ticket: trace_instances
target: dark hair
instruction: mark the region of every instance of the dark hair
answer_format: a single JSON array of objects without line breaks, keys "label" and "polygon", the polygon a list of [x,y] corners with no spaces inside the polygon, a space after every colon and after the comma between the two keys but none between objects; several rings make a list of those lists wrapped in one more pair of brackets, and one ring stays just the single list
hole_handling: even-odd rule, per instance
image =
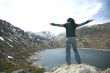
[{"label": "dark hair", "polygon": [[74,23],[75,23],[75,22],[73,18],[69,18],[68,17],[67,22]]},{"label": "dark hair", "polygon": [[72,28],[75,28],[79,25],[76,24],[74,19],[73,18],[69,18],[68,17],[67,22],[72,23],[70,24],[74,27]]}]

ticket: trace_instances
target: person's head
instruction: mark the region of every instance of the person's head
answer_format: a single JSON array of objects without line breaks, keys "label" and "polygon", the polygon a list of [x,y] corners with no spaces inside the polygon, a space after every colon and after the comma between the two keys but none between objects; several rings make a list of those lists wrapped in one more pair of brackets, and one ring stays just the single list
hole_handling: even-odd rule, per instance
[{"label": "person's head", "polygon": [[71,23],[75,23],[75,20],[73,18],[69,18],[68,17],[67,22]]}]

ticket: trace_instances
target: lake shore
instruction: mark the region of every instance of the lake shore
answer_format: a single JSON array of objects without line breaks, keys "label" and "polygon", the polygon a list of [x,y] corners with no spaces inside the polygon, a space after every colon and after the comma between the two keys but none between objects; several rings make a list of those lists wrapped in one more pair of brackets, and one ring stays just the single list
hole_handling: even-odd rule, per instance
[{"label": "lake shore", "polygon": [[[30,61],[32,64],[32,62],[40,60],[41,56],[38,54],[43,51],[45,50],[43,50],[41,51],[40,51],[36,53],[36,51],[33,55],[29,56],[29,58],[27,59],[29,63]],[[91,48],[93,49],[87,48],[78,48],[78,49],[91,50],[104,51],[110,51],[110,50],[106,49],[99,49]],[[63,48],[58,48],[61,49],[65,49]]]},{"label": "lake shore", "polygon": [[[109,63],[110,59],[109,57],[110,55],[110,51],[100,49],[96,49],[92,48],[94,49],[90,48],[91,49],[87,48],[78,48],[78,50],[81,56],[82,63],[93,65],[95,66],[104,69],[102,68],[106,68],[110,66],[110,61]],[[53,49],[47,49],[38,53],[40,56],[39,60],[38,61],[34,61],[33,64],[36,65],[43,65],[47,67],[51,67],[49,68],[56,66],[61,65],[66,63],[65,58],[65,53],[66,49],[64,48],[57,48]],[[72,64],[73,64],[77,63],[75,59],[73,51],[71,51],[71,54],[72,58],[71,56]],[[34,57],[36,57],[35,55]]]},{"label": "lake shore", "polygon": [[[28,60],[29,62],[33,62],[39,60],[40,60],[41,56],[39,54],[40,50],[37,54],[36,51],[33,55],[29,56]],[[91,50],[104,51],[110,51],[110,50],[106,49],[98,49],[92,48],[94,49],[86,48],[77,48],[80,49]],[[65,48],[61,48],[59,49],[63,49]]]},{"label": "lake shore", "polygon": [[105,51],[110,51],[109,49],[99,49],[91,48],[93,49],[87,48],[78,48],[81,49],[93,50]]}]

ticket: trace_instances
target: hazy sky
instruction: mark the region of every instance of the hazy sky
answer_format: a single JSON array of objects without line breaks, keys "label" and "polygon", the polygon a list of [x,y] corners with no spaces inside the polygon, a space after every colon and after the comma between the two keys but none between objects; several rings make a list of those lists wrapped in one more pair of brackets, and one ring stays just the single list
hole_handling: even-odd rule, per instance
[{"label": "hazy sky", "polygon": [[[65,23],[67,18],[69,17],[73,17],[76,21],[78,23],[80,23],[88,19],[93,17],[98,11],[102,6],[102,4],[98,1],[100,0],[0,0],[0,19],[6,20],[7,21],[16,26],[21,28],[22,29],[26,31],[38,32],[43,31],[50,31],[54,34],[57,34],[62,32],[66,30],[63,28],[54,27],[49,25],[50,22],[61,23]],[[90,25],[89,23],[88,25]]]}]

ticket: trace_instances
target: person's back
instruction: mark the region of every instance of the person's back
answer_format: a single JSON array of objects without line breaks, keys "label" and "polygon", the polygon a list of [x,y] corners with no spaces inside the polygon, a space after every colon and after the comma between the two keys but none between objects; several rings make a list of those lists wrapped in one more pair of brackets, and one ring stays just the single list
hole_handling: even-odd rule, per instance
[{"label": "person's back", "polygon": [[74,20],[75,19],[69,18],[67,19],[67,23],[64,24],[64,26],[66,29],[66,37],[75,37],[75,31],[78,26],[79,25],[75,23]]}]

